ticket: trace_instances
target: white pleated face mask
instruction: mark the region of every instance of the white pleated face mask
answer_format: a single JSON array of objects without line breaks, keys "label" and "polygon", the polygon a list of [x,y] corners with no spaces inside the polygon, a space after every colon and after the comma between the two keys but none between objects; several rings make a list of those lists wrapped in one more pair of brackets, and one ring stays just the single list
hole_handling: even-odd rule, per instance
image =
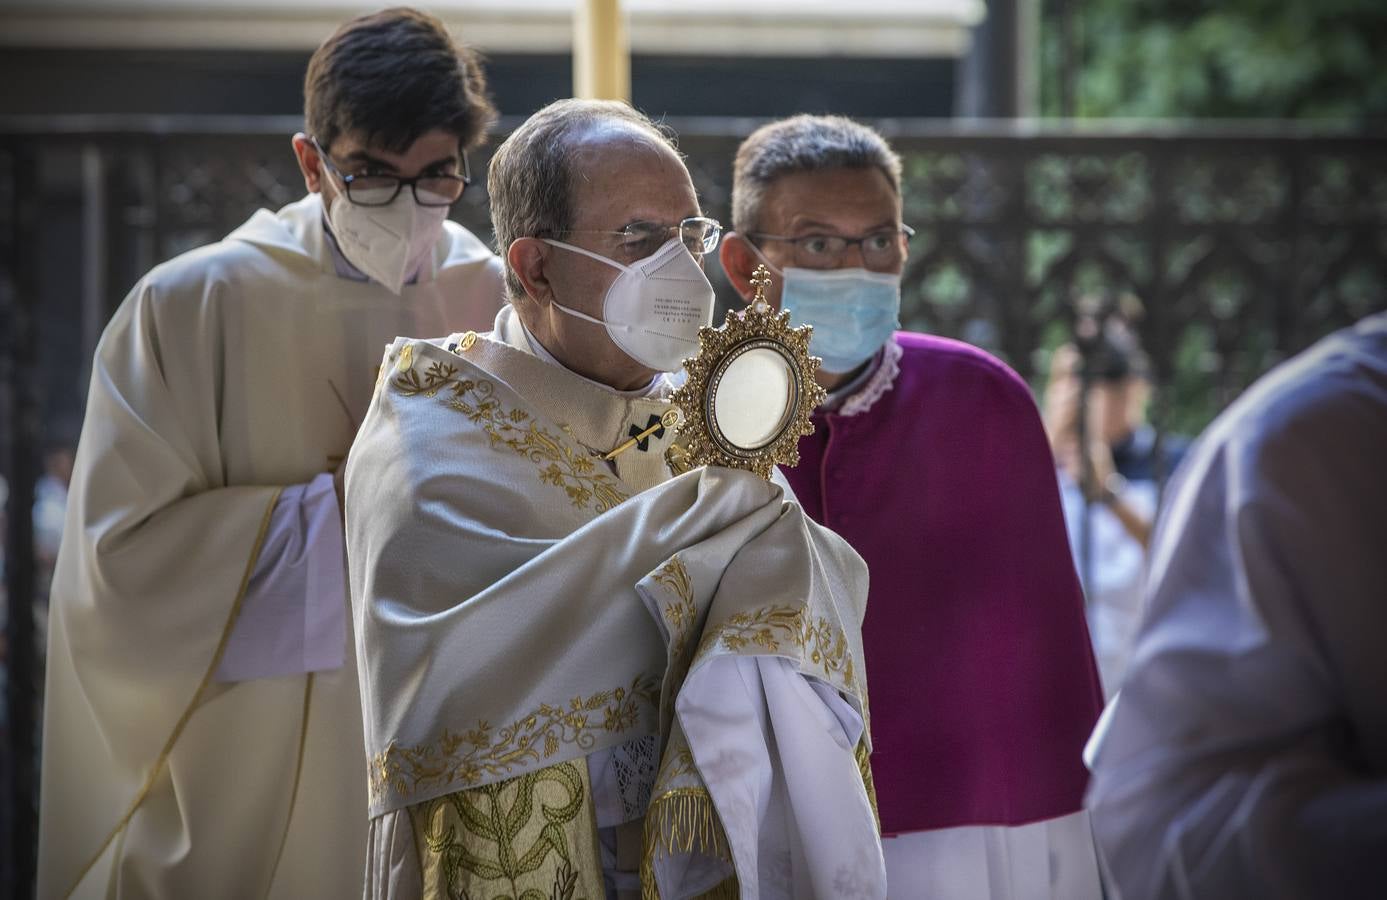
[{"label": "white pleated face mask", "polygon": [[699,349],[698,329],[711,323],[715,299],[714,289],[680,237],[676,236],[665,243],[653,254],[627,266],[587,249],[545,238],[547,244],[584,255],[622,271],[606,291],[600,320],[554,301],[554,306],[566,314],[603,326],[614,343],[632,359],[651,369],[666,372],[678,371],[684,359],[694,356]]},{"label": "white pleated face mask", "polygon": [[424,206],[417,203],[409,190],[402,190],[387,206],[369,207],[351,203],[343,193],[338,193],[328,209],[328,221],[339,248],[348,261],[360,271],[395,294],[400,294],[405,283],[420,267],[441,236],[448,213],[448,206]]}]

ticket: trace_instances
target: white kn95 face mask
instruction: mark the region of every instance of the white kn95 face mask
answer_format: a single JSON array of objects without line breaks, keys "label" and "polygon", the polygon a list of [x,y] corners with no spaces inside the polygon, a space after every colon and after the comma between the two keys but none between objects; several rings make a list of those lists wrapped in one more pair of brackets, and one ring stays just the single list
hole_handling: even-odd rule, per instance
[{"label": "white kn95 face mask", "polygon": [[441,236],[448,213],[448,206],[424,206],[416,202],[410,191],[402,190],[388,205],[376,207],[352,204],[342,192],[332,200],[327,213],[328,223],[343,255],[357,269],[398,296],[407,280],[417,272]]},{"label": "white kn95 face mask", "polygon": [[606,291],[600,319],[555,302],[554,306],[566,314],[604,327],[613,342],[632,359],[653,370],[671,372],[678,370],[684,359],[694,356],[699,349],[698,329],[711,323],[716,294],[702,269],[680,238],[675,236],[651,255],[627,266],[587,249],[545,238],[547,244],[581,254],[618,269],[620,273]]}]

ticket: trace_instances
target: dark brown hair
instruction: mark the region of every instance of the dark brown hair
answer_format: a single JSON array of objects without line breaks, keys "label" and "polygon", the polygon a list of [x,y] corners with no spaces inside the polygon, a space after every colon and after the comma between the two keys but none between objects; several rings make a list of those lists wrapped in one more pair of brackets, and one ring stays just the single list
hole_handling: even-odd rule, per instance
[{"label": "dark brown hair", "polygon": [[424,133],[437,128],[457,135],[460,150],[477,145],[497,115],[486,91],[485,77],[476,54],[453,40],[440,20],[418,10],[400,7],[358,17],[343,24],[315,51],[308,65],[304,85],[306,130],[327,150],[343,134],[356,133],[370,145],[403,153]]}]

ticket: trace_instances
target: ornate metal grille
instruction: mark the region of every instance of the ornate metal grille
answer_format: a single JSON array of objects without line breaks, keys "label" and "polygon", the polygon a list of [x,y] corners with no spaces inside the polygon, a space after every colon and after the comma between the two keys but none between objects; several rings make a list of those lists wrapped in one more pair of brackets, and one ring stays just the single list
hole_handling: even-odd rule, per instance
[{"label": "ornate metal grille", "polygon": [[[892,137],[905,162],[904,218],[918,230],[904,278],[904,327],[962,338],[995,351],[1030,380],[1043,373],[1046,351],[1068,335],[1079,299],[1127,292],[1141,299],[1147,312],[1140,327],[1170,424],[1196,431],[1261,371],[1333,329],[1387,303],[1387,139],[1289,133],[1072,133],[972,132],[933,128],[898,132]],[[106,260],[104,309],[109,312],[141,272],[161,260],[223,236],[259,207],[274,208],[302,195],[302,180],[287,144],[294,120],[178,121],[145,119],[89,132],[30,123],[32,134],[10,137],[41,155],[51,147],[80,145],[101,158],[103,203],[110,212],[100,257]],[[730,219],[730,161],[747,123],[700,121],[684,129],[683,148],[708,213]],[[480,178],[452,213],[479,235],[490,235],[484,183]],[[490,152],[482,151],[472,165],[483,172]],[[715,270],[725,301],[732,298]]]}]

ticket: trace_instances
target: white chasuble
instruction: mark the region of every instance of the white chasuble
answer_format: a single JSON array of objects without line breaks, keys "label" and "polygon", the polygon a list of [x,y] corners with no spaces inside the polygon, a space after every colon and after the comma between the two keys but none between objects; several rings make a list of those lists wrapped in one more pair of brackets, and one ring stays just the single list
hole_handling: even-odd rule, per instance
[{"label": "white chasuble", "polygon": [[213,678],[236,619],[278,493],[339,465],[370,400],[382,346],[403,330],[447,331],[490,320],[500,303],[499,263],[477,238],[450,224],[418,282],[396,296],[381,287],[336,276],[316,194],[274,213],[260,211],[227,239],[160,265],[138,284],[113,317],[97,350],[52,597],[43,753],[38,894],[41,898],[343,898],[361,894],[367,800],[358,684],[350,645],[344,667],[323,672],[222,683]]},{"label": "white chasuble", "polygon": [[[606,462],[600,457],[669,407],[664,400],[614,393],[517,348],[514,317],[503,309],[495,333],[435,343],[400,339],[388,350],[378,389],[347,467],[347,539],[370,772],[371,829],[367,892],[370,897],[587,898],[628,895],[631,885],[603,885],[603,869],[640,873],[633,890],[647,898],[883,897],[885,874],[867,774],[866,691],[859,632],[866,594],[866,567],[845,542],[806,518],[780,487],[741,471],[708,468],[670,479],[662,457],[672,435],[663,431]],[[597,846],[602,808],[638,803],[611,846]],[[659,761],[645,790],[624,791],[646,745]],[[619,797],[593,800],[594,784],[613,766]]]}]

